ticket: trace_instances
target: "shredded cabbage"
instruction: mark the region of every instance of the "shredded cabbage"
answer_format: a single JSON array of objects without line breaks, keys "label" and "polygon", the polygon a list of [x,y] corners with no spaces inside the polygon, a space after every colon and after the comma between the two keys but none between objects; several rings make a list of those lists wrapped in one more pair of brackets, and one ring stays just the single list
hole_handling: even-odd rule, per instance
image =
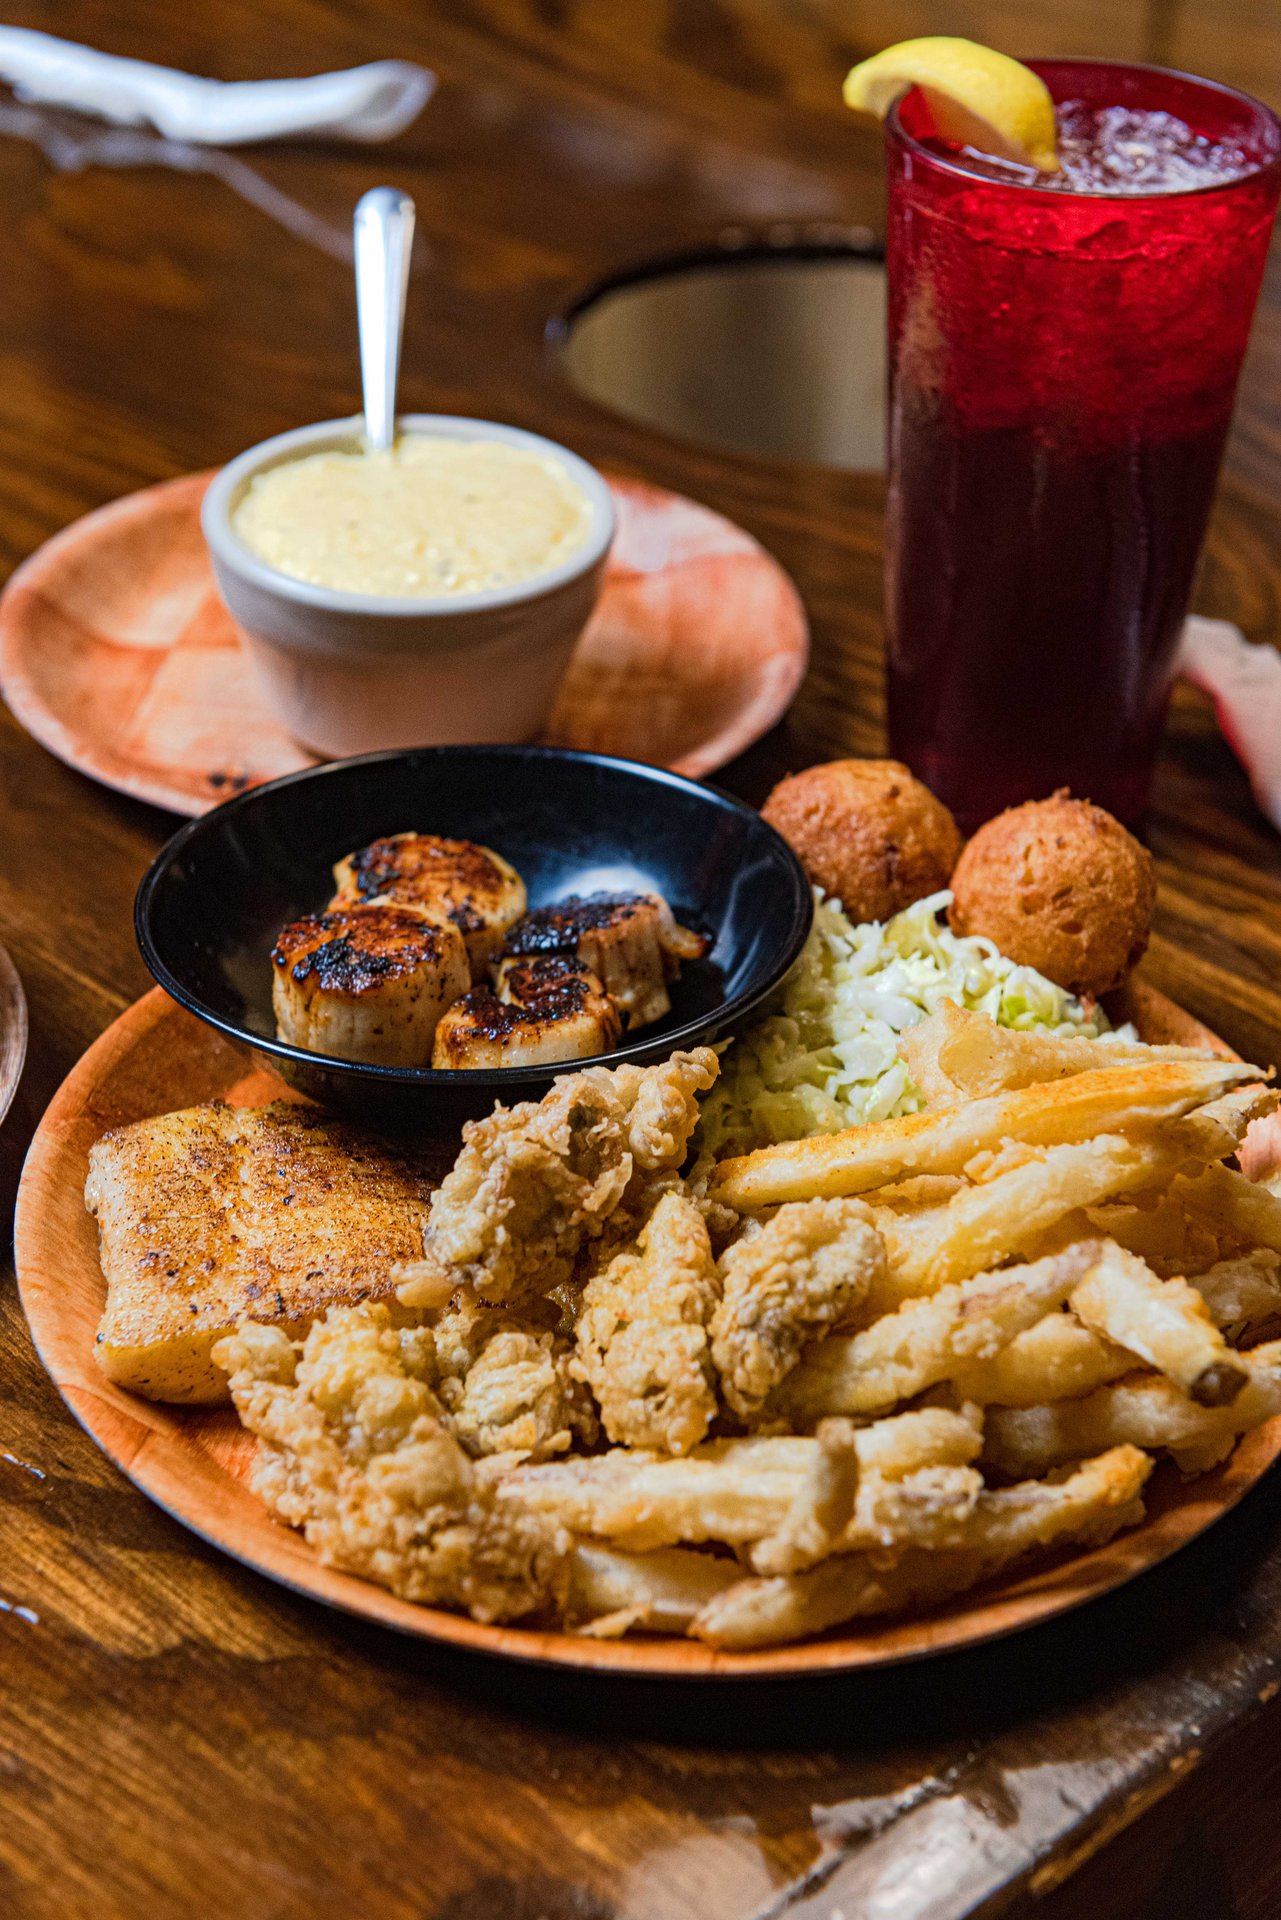
[{"label": "shredded cabbage", "polygon": [[987,1014],[1006,1028],[1098,1037],[1110,1029],[1102,1008],[1091,1008],[1029,967],[1016,965],[984,937],[955,935],[941,917],[953,896],[946,890],[923,899],[884,923],[851,924],[838,901],[815,889],[815,921],[805,948],[783,986],[777,1007],[731,1042],[722,1060],[721,1077],[702,1103],[699,1150],[719,1155],[917,1111],[924,1104],[897,1052],[897,1036],[935,1011],[944,999]]}]

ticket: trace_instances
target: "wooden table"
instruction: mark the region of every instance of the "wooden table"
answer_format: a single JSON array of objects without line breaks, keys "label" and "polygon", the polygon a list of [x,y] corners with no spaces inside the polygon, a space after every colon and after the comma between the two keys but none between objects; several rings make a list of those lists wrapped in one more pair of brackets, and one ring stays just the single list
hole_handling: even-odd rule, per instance
[{"label": "wooden table", "polygon": [[[1281,1543],[1275,1478],[1177,1562],[1084,1614],[977,1656],[928,1664],[873,1683],[687,1692],[559,1681],[406,1646],[293,1598],[225,1561],[150,1507],[79,1432],[41,1372],[7,1277],[0,1301],[0,1910],[11,1916],[376,1914],[398,1920],[818,1920],[945,1920],[1007,1912],[1209,1920],[1281,1913],[1281,1852],[1267,1807],[1278,1775]],[[879,144],[838,106],[843,69],[879,44],[945,24],[1031,52],[1097,52],[1182,64],[1281,101],[1281,35],[1248,0],[1193,9],[1177,0],[1079,0],[1071,8],[843,6],[832,0],[444,0],[416,5],[210,0],[200,7],[26,0],[8,19],[230,78],[310,71],[396,53],[436,66],[442,90],[417,125],[385,154],[321,142],[210,159],[208,172],[76,164],[88,128],[3,105],[0,156],[7,262],[0,280],[0,544],[10,565],[81,512],[137,486],[218,461],[276,429],[352,409],[356,361],[344,233],[357,194],[386,178],[416,195],[422,237],[402,399],[407,406],[490,414],[557,434],[593,458],[699,496],[755,532],[796,575],[814,624],[814,668],[785,727],[722,777],[754,799],[784,767],[880,747],[880,481],[680,446],[573,396],[543,345],[544,322],[585,285],[624,262],[764,225],[880,221]],[[131,938],[130,896],[172,820],[94,787],[50,758],[0,717],[0,933],[24,975],[33,1018],[29,1067],[0,1140],[0,1208],[7,1220],[28,1135],[81,1050],[148,984]],[[1201,702],[1178,698],[1149,830],[1162,885],[1150,976],[1255,1058],[1274,1059],[1281,1016],[1281,851]],[[1266,291],[1197,603],[1281,641],[1281,287]]]}]

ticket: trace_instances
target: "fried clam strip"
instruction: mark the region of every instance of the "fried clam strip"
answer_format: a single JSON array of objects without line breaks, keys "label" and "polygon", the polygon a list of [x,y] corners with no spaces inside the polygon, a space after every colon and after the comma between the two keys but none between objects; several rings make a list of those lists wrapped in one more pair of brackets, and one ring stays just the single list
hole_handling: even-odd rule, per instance
[{"label": "fried clam strip", "polygon": [[761,1229],[732,1245],[721,1258],[720,1271],[723,1293],[711,1321],[712,1354],[728,1406],[745,1421],[758,1414],[768,1395],[795,1364],[807,1340],[846,1321],[885,1276],[885,1248],[866,1207],[855,1199],[812,1200],[782,1207]]},{"label": "fried clam strip", "polygon": [[1179,1047],[1152,1047],[1109,1038],[1099,1039],[1016,1031],[998,1026],[988,1015],[964,1010],[946,1000],[934,1015],[899,1036],[898,1050],[929,1108],[981,1098],[1038,1083],[1056,1081],[1098,1068],[1148,1064],[1160,1060],[1205,1060],[1212,1057],[1202,1050]]},{"label": "fried clam strip", "polygon": [[1055,1146],[1084,1141],[1122,1128],[1135,1131],[1177,1118],[1216,1099],[1243,1082],[1263,1080],[1262,1070],[1244,1063],[1211,1059],[1150,1062],[1082,1072],[1065,1083],[1033,1086],[938,1111],[930,1110],[804,1140],[784,1142],[720,1164],[713,1179],[713,1190],[742,1212],[792,1201],[867,1193],[915,1174],[960,1174],[975,1157],[1012,1141],[1032,1146]]},{"label": "fried clam strip", "polygon": [[463,1127],[463,1150],[431,1200],[422,1261],[407,1264],[399,1273],[402,1304],[437,1309],[464,1283],[484,1302],[499,1304],[544,1295],[570,1278],[580,1249],[611,1226],[638,1225],[648,1181],[680,1168],[698,1117],[697,1094],[713,1085],[719,1067],[713,1050],[701,1047],[649,1068],[590,1069],[558,1077],[542,1101],[504,1108]]},{"label": "fried clam strip", "polygon": [[1206,1219],[1213,1228],[1230,1233],[1248,1244],[1281,1252],[1281,1201],[1266,1188],[1248,1181],[1243,1175],[1219,1164],[1205,1169],[1197,1178],[1180,1178],[1174,1185],[1173,1198]]},{"label": "fried clam strip", "polygon": [[1281,1254],[1262,1246],[1240,1256],[1218,1261],[1196,1277],[1195,1284],[1213,1320],[1229,1342],[1235,1344],[1281,1316]]},{"label": "fried clam strip", "polygon": [[579,1541],[571,1552],[568,1614],[580,1633],[596,1638],[615,1638],[634,1628],[660,1633],[684,1633],[696,1614],[719,1592],[741,1578],[741,1569],[735,1560],[688,1548],[672,1547],[641,1554]]},{"label": "fried clam strip", "polygon": [[1134,1370],[1134,1356],[1085,1328],[1072,1312],[1051,1312],[990,1359],[958,1368],[951,1378],[952,1389],[964,1399],[986,1407],[990,1405],[1022,1407],[1085,1394]]},{"label": "fried clam strip", "polygon": [[1071,1293],[1071,1305],[1083,1324],[1149,1363],[1202,1407],[1229,1406],[1248,1381],[1248,1370],[1228,1347],[1200,1293],[1181,1278],[1161,1279],[1137,1256],[1111,1242],[1103,1242],[1097,1258]]},{"label": "fried clam strip", "polygon": [[480,1621],[510,1620],[563,1601],[567,1587],[569,1538],[555,1520],[494,1497],[447,1426],[432,1386],[433,1348],[430,1330],[396,1328],[387,1307],[333,1308],[298,1344],[277,1329],[246,1323],[216,1346],[214,1358],[227,1372],[236,1412],[261,1441],[251,1483],[277,1518],[301,1530],[321,1561],[375,1581],[411,1601],[462,1607]]},{"label": "fried clam strip", "polygon": [[[638,1553],[674,1544],[719,1541],[736,1546],[765,1539],[781,1529],[817,1460],[819,1441],[800,1435],[709,1442],[684,1459],[664,1459],[619,1449],[601,1455],[516,1468],[499,1483],[531,1510],[557,1517],[575,1533],[608,1540]],[[982,1422],[976,1408],[917,1410],[854,1431],[853,1444],[858,1475],[901,1480],[925,1467],[971,1465],[982,1451]]]},{"label": "fried clam strip", "polygon": [[882,1208],[872,1212],[887,1247],[890,1265],[883,1281],[873,1286],[867,1305],[871,1315],[891,1311],[906,1298],[930,1293],[1018,1255],[1044,1250],[1045,1237],[1071,1213],[1128,1193],[1160,1185],[1185,1168],[1226,1156],[1235,1146],[1239,1112],[1221,1101],[1142,1136],[1101,1135],[1090,1141],[1047,1148],[1015,1147],[970,1170],[984,1177],[943,1207],[905,1216]]},{"label": "fried clam strip", "polygon": [[934,1295],[909,1300],[859,1333],[830,1336],[812,1346],[769,1401],[769,1412],[804,1425],[825,1414],[869,1414],[883,1411],[953,1376],[957,1369],[989,1360],[1015,1337],[1061,1306],[1100,1252],[1100,1241],[1082,1241],[1059,1253],[942,1288]]},{"label": "fried clam strip", "polygon": [[[985,1406],[1032,1407],[1048,1401],[1079,1397],[1134,1371],[1134,1354],[1085,1327],[1072,1311],[1050,1313],[989,1360],[957,1369],[951,1376],[952,1389],[965,1400]],[[1238,1342],[1281,1318],[1281,1256],[1261,1248],[1243,1256],[1218,1262],[1196,1277],[1195,1286],[1216,1326],[1230,1343]]]},{"label": "fried clam strip", "polygon": [[1281,1413],[1281,1341],[1260,1346],[1241,1356],[1248,1369],[1248,1381],[1228,1406],[1200,1407],[1162,1376],[1135,1374],[1080,1398],[1023,1409],[988,1409],[984,1458],[1000,1473],[1012,1475],[1041,1472],[1113,1445],[1127,1443],[1171,1453],[1186,1470],[1200,1470],[1228,1453],[1237,1436]]},{"label": "fried clam strip", "polygon": [[606,1433],[617,1444],[675,1454],[685,1454],[703,1438],[717,1411],[707,1327],[720,1293],[707,1227],[696,1205],[676,1193],[665,1193],[642,1231],[636,1250],[622,1253],[586,1284],[577,1329],[577,1353],[571,1364],[577,1378],[588,1383],[599,1404]]},{"label": "fried clam strip", "polygon": [[756,1544],[750,1556],[755,1571],[765,1574],[791,1574],[818,1563],[838,1547],[854,1515],[859,1476],[855,1429],[847,1420],[823,1420],[816,1429],[814,1454],[790,1506],[777,1530]]},{"label": "fried clam strip", "polygon": [[1113,1202],[1085,1210],[1081,1217],[1081,1233],[1093,1232],[1114,1241],[1147,1262],[1161,1277],[1196,1277],[1219,1259],[1218,1239],[1207,1223],[1166,1194],[1138,1197],[1134,1200]]},{"label": "fried clam strip", "polygon": [[1099,1544],[1142,1518],[1141,1493],[1152,1463],[1137,1447],[1120,1445],[1091,1460],[1059,1484],[1036,1482],[978,1495],[954,1546],[941,1549],[909,1548],[889,1565],[878,1564],[879,1556],[863,1553],[831,1557],[810,1571],[783,1577],[744,1579],[713,1598],[691,1622],[690,1634],[715,1647],[743,1649],[773,1645],[812,1635],[854,1618],[926,1609],[988,1579],[1036,1548]]}]

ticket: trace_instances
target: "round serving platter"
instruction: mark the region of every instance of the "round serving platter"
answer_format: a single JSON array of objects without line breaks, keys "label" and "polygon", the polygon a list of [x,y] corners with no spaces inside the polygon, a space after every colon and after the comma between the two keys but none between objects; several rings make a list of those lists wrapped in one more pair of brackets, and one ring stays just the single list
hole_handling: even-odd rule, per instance
[{"label": "round serving platter", "polygon": [[[93,1342],[105,1295],[94,1224],[82,1202],[89,1147],[109,1128],[215,1098],[249,1106],[292,1095],[244,1049],[200,1022],[155,989],[116,1020],[73,1069],[42,1119],[24,1169],[15,1215],[15,1252],[21,1298],[41,1359],[77,1420],[138,1487],[184,1525],[246,1565],[313,1599],[415,1636],[535,1664],[679,1678],[799,1675],[872,1667],[972,1645],[1036,1623],[1105,1593],[1176,1551],[1233,1506],[1281,1452],[1281,1417],[1245,1436],[1228,1462],[1186,1484],[1167,1462],[1153,1475],[1144,1525],[1104,1546],[990,1585],[922,1618],[836,1631],[821,1639],[753,1653],[729,1654],[673,1637],[601,1641],[560,1632],[482,1625],[459,1615],[402,1601],[379,1587],[320,1565],[300,1535],[274,1522],[246,1483],[256,1444],[229,1410],[175,1409],[137,1399],[110,1383],[94,1364]],[[1136,992],[1129,1010],[1146,1039],[1227,1048],[1171,1002],[1146,986]]]},{"label": "round serving platter", "polygon": [[[144,489],[87,515],[44,544],[16,571],[0,599],[0,692],[20,723],[55,756],[110,787],[179,813],[195,816],[245,788],[318,763],[276,723],[259,690],[237,628],[218,597],[200,528],[200,503],[213,474],[205,471]],[[545,738],[551,744],[618,755],[700,778],[741,753],[782,717],[801,683],[808,659],[808,627],[797,589],[779,564],[742,529],[693,500],[630,480],[610,479],[619,524],[600,602],[575,651]]]}]

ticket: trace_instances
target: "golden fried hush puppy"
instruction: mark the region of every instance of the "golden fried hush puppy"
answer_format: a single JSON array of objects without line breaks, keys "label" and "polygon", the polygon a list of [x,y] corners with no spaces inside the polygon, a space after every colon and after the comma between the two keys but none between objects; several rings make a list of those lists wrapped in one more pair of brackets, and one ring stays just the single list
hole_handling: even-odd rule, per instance
[{"label": "golden fried hush puppy", "polygon": [[761,812],[795,850],[810,880],[838,899],[852,921],[882,921],[921,898],[947,886],[961,848],[961,836],[949,810],[897,761],[847,759],[816,766],[781,781],[770,794]]},{"label": "golden fried hush puppy", "polygon": [[948,918],[957,934],[987,936],[1012,960],[1033,967],[1072,993],[1100,995],[1120,985],[1147,948],[1155,897],[1152,857],[1109,813],[1087,801],[1075,799],[1064,788],[1049,799],[1010,808],[980,828],[961,855],[952,879],[954,899]]}]

